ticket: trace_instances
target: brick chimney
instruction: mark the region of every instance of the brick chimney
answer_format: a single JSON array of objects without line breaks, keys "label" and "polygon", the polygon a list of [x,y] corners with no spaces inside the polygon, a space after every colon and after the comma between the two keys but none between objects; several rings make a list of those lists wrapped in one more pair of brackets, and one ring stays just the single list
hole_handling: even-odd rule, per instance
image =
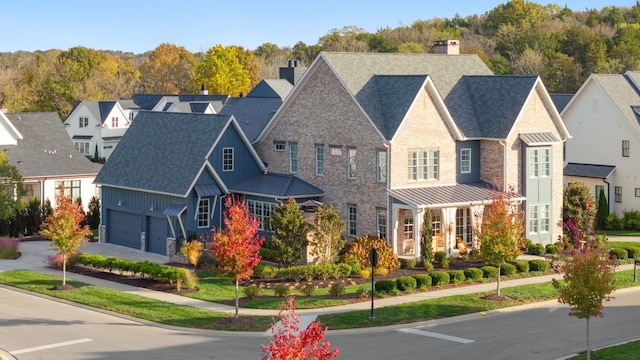
[{"label": "brick chimney", "polygon": [[201,89],[199,93],[199,95],[208,95],[208,90],[206,89],[206,85],[204,84],[202,84]]},{"label": "brick chimney", "polygon": [[455,55],[459,55],[459,40],[435,40],[434,43],[434,53],[436,54]]}]

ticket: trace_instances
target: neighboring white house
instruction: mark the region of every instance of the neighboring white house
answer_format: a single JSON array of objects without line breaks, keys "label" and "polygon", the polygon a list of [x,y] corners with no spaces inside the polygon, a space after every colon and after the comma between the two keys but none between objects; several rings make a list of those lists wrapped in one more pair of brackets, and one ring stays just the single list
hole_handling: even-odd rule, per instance
[{"label": "neighboring white house", "polygon": [[565,184],[572,182],[581,182],[587,184],[596,201],[602,186],[609,201],[609,210],[620,218],[625,210],[640,210],[640,72],[628,72],[623,75],[619,74],[593,74],[588,78],[561,113],[562,118],[573,138],[566,142],[564,177]]},{"label": "neighboring white house", "polygon": [[93,157],[97,151],[98,157],[108,159],[129,126],[134,113],[132,109],[126,109],[117,101],[81,101],[74,107],[64,123],[67,133],[72,140],[77,150],[82,154],[89,157]]},{"label": "neighboring white house", "polygon": [[74,199],[81,198],[86,211],[90,200],[96,194],[96,185],[92,183],[102,166],[89,160],[77,152],[65,131],[59,116],[55,113],[18,113],[5,115],[0,112],[0,144],[9,160],[9,164],[15,166],[23,179],[23,183],[27,192],[27,197],[38,197],[42,204],[49,198],[52,206],[56,206],[55,195],[59,185],[64,185],[65,193],[71,195]]}]

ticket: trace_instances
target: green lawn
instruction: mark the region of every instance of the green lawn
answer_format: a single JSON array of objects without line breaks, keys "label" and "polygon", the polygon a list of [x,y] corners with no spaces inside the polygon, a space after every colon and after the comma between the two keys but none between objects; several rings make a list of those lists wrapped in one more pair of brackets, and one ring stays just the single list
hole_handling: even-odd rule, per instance
[{"label": "green lawn", "polygon": [[610,248],[617,248],[636,247],[640,247],[640,242],[629,242],[611,241],[613,242],[608,242],[607,247]]},{"label": "green lawn", "polygon": [[[625,344],[606,348],[596,351],[591,351],[591,360],[634,360],[638,358],[638,354],[640,354],[640,340],[632,342]],[[574,360],[579,360],[586,359],[586,354],[583,354],[570,358]]]},{"label": "green lawn", "polygon": [[611,236],[629,236],[640,237],[640,231],[617,230],[607,230],[605,231],[597,231],[598,234],[605,234]]}]

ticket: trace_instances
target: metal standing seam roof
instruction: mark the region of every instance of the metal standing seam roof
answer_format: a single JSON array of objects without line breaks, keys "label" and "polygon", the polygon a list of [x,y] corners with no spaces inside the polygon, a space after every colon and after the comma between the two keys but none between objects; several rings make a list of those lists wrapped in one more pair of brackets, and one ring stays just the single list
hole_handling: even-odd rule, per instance
[{"label": "metal standing seam roof", "polygon": [[611,175],[615,170],[615,166],[609,165],[590,164],[576,163],[567,163],[564,168],[563,173],[564,176],[569,176],[582,177],[604,179]]},{"label": "metal standing seam roof", "polygon": [[[485,182],[476,182],[472,183],[461,183],[453,185],[394,189],[388,190],[390,195],[400,200],[417,207],[429,206],[430,207],[449,207],[457,205],[468,206],[474,204],[486,204],[491,203],[493,194],[499,193],[493,186]],[[512,199],[514,201],[524,200],[527,198],[517,193]]]},{"label": "metal standing seam roof", "polygon": [[535,146],[546,145],[558,143],[561,141],[552,133],[550,132],[528,132],[526,133],[520,133],[519,138],[528,146]]},{"label": "metal standing seam roof", "polygon": [[297,198],[300,197],[317,197],[325,195],[323,190],[293,175],[287,174],[268,173],[228,186],[229,190],[233,192],[247,194],[285,199],[289,197]]},{"label": "metal standing seam roof", "polygon": [[198,196],[203,197],[217,196],[222,194],[222,193],[219,187],[215,184],[200,184],[194,186],[194,189],[198,195]]},{"label": "metal standing seam roof", "polygon": [[186,205],[178,204],[172,204],[167,207],[167,208],[163,210],[163,214],[165,215],[174,216],[179,216],[182,212],[186,210]]},{"label": "metal standing seam roof", "polygon": [[93,138],[93,135],[75,135],[71,138],[74,140],[89,140]]}]

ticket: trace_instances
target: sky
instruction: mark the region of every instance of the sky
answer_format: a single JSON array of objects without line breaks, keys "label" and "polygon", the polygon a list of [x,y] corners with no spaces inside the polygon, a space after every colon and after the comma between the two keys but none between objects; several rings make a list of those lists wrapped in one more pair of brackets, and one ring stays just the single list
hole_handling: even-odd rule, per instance
[{"label": "sky", "polygon": [[[293,47],[299,40],[309,45],[316,45],[319,39],[333,30],[349,26],[359,27],[372,34],[382,28],[408,26],[418,20],[429,20],[435,18],[451,18],[455,16],[481,15],[508,0],[363,0],[302,0],[284,1],[262,0],[225,1],[213,0],[182,0],[178,1],[160,0],[0,0],[0,52],[30,51],[56,49],[66,50],[75,46],[83,46],[98,50],[117,50],[138,54],[153,50],[161,43],[169,43],[183,47],[192,52],[204,51],[218,44],[225,46],[236,45],[252,50],[265,43],[272,43],[282,47]],[[631,7],[637,0],[540,0],[539,4],[554,3],[578,11],[589,9],[601,9],[606,6]]]}]

